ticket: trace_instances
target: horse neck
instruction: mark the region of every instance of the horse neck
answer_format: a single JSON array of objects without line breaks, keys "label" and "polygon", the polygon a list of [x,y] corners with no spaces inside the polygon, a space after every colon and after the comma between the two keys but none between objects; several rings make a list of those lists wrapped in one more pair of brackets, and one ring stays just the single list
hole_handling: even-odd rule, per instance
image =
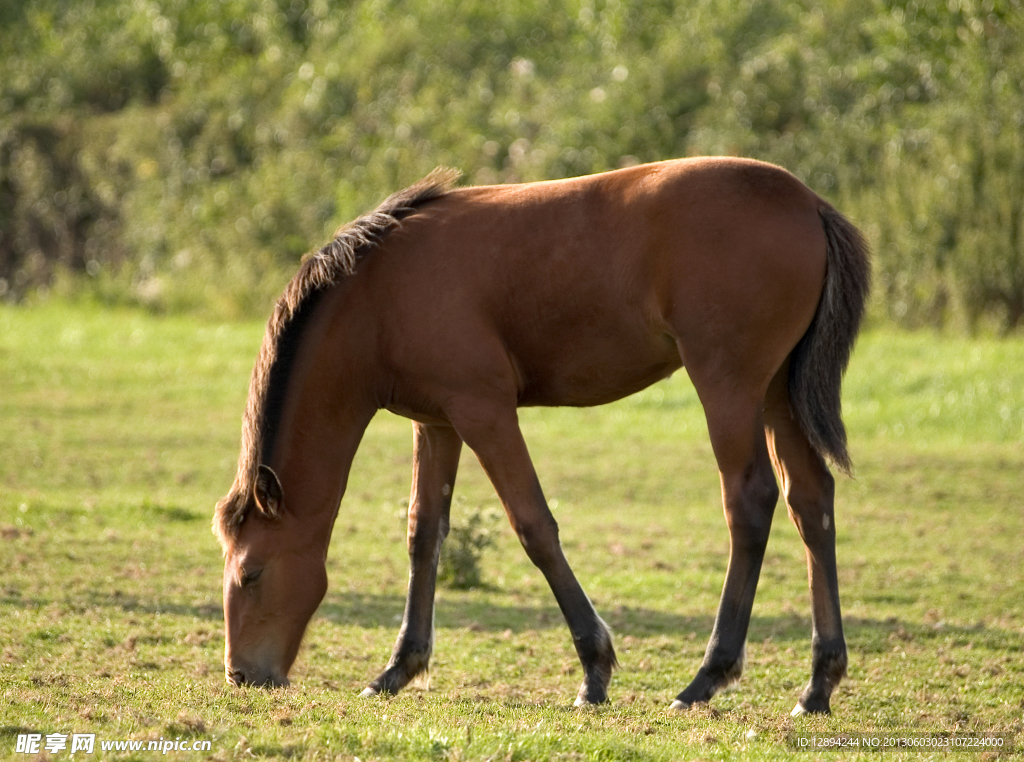
[{"label": "horse neck", "polygon": [[276,472],[282,484],[286,509],[318,530],[325,529],[328,537],[346,486],[352,462],[366,428],[377,409],[368,380],[375,376],[370,366],[372,342],[344,320],[334,300],[326,299],[304,331],[288,381],[278,429],[268,465]]}]

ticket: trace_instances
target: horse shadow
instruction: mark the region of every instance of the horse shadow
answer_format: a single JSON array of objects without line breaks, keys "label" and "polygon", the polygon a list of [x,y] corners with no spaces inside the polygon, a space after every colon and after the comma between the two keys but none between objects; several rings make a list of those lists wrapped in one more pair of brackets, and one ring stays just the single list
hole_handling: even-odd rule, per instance
[{"label": "horse shadow", "polygon": [[[995,649],[1015,649],[1020,647],[1020,637],[1017,633],[979,623],[973,626],[936,624],[895,617],[873,618],[845,616],[844,627],[850,649],[864,654],[889,650],[895,641],[944,642],[960,640]],[[564,620],[556,605],[512,604],[450,598],[442,594],[437,598],[435,624],[438,629],[452,630],[465,629],[487,633],[516,633],[565,628]],[[601,612],[618,640],[625,637],[648,638],[662,636],[706,642],[714,623],[714,614],[678,614],[640,606],[614,605]],[[316,618],[333,624],[370,629],[396,629],[400,625],[406,599],[398,593],[371,593],[340,591],[330,594],[318,610]],[[108,596],[96,591],[78,603],[83,610],[114,609],[126,614],[186,616],[216,624],[223,621],[223,608],[217,604],[192,604],[127,595]],[[780,645],[809,644],[811,629],[810,617],[796,612],[782,612],[775,614],[754,614],[751,619],[747,641],[754,643],[770,641]],[[0,594],[0,605],[30,608],[39,608],[53,601]]]},{"label": "horse shadow", "polygon": [[[439,629],[466,629],[488,633],[513,633],[566,628],[565,622],[557,606],[498,603],[476,600],[454,600],[441,595],[436,602],[435,626]],[[1011,641],[1019,644],[1019,637],[997,628],[974,626],[936,625],[897,617],[871,618],[846,616],[844,628],[850,648],[864,653],[890,648],[893,640],[940,641],[961,637],[996,648],[1011,648]],[[662,636],[695,639],[704,644],[714,625],[714,613],[701,614],[673,613],[640,606],[617,605],[601,612],[618,640],[625,637],[648,638]],[[397,628],[401,622],[406,598],[400,595],[384,593],[338,592],[329,596],[318,610],[318,618],[334,624],[373,629]],[[768,641],[781,645],[810,643],[811,621],[809,616],[795,611],[752,615],[747,641],[754,643]]]}]

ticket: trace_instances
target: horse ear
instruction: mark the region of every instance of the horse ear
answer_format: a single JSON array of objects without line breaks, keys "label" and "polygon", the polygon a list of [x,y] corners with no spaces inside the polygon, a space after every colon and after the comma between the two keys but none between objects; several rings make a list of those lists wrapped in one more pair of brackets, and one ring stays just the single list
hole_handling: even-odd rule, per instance
[{"label": "horse ear", "polygon": [[254,495],[257,506],[264,516],[271,519],[280,518],[283,507],[283,490],[278,477],[272,469],[262,463],[258,468],[254,489]]}]

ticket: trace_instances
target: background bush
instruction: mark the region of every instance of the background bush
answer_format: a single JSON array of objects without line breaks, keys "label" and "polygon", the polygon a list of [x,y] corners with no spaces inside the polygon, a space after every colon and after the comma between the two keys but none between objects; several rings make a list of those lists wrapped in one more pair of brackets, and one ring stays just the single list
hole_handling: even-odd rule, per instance
[{"label": "background bush", "polygon": [[467,513],[463,510],[459,510],[459,516],[453,519],[448,536],[442,546],[439,560],[437,580],[440,585],[455,589],[472,589],[481,585],[483,572],[481,563],[484,552],[494,546],[502,525],[502,514],[496,509],[484,509],[477,507]]},{"label": "background bush", "polygon": [[683,3],[630,0],[532,0],[496,4],[487,0],[361,0],[336,6],[323,0],[34,0],[0,5],[0,292],[15,301],[43,287],[111,302],[134,301],[162,310],[200,310],[221,316],[263,314],[303,253],[327,238],[335,227],[442,163],[460,167],[472,183],[524,181],[593,172],[642,161],[701,154],[738,154],[782,163],[862,224],[876,251],[875,317],[906,324],[1010,331],[1024,322],[1024,14],[1020,0],[875,1],[705,0]]}]

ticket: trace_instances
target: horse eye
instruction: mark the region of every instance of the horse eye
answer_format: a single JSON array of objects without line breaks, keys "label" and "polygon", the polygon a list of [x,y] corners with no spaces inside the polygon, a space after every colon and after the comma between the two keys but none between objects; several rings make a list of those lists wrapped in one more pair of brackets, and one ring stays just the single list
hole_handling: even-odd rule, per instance
[{"label": "horse eye", "polygon": [[255,569],[257,570],[247,571],[243,570],[240,579],[240,585],[244,587],[252,584],[258,580],[262,573],[263,569]]}]

